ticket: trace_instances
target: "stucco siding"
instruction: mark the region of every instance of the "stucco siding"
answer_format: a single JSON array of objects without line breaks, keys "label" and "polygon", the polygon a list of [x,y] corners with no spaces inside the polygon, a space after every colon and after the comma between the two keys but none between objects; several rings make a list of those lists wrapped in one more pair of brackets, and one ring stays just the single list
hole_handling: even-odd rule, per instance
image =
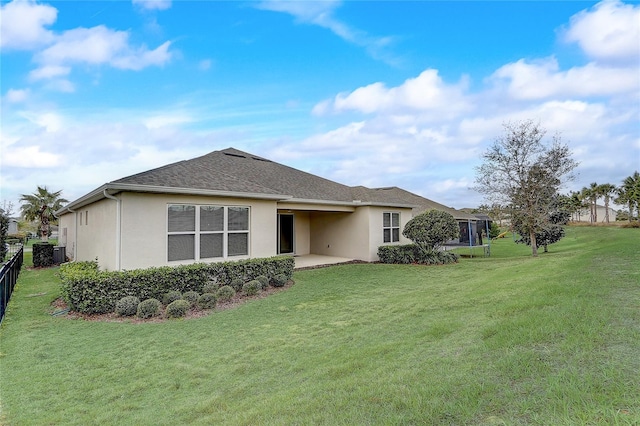
[{"label": "stucco siding", "polygon": [[[412,217],[412,210],[408,208],[396,208],[372,207],[368,209],[369,219],[369,233],[370,237],[368,249],[368,255],[369,261],[376,261],[380,259],[377,254],[379,246],[386,245],[396,245],[409,244],[412,242],[401,234],[405,226]],[[383,230],[383,215],[385,212],[396,213],[400,213],[400,225],[399,230],[400,234],[398,242],[384,243]]]},{"label": "stucco siding", "polygon": [[[249,255],[244,257],[269,257],[276,254],[276,203],[272,201],[255,200],[234,198],[218,198],[198,196],[124,193],[122,197],[122,238],[121,269],[147,268],[153,266],[185,264],[194,262],[190,261],[168,262],[167,257],[167,205],[174,204],[216,205],[225,206],[245,206],[250,208],[249,231]],[[231,257],[217,260],[236,260],[243,257]]]},{"label": "stucco siding", "polygon": [[346,257],[361,260],[369,261],[369,225],[368,208],[357,208],[354,213],[336,213],[314,212],[310,213],[311,237],[311,253],[330,256]]},{"label": "stucco siding", "polygon": [[61,217],[61,227],[67,228],[66,247],[66,255],[76,261],[88,261],[97,259],[101,268],[111,270],[116,267],[116,202],[108,199],[103,200],[84,206],[73,213],[67,213]]}]

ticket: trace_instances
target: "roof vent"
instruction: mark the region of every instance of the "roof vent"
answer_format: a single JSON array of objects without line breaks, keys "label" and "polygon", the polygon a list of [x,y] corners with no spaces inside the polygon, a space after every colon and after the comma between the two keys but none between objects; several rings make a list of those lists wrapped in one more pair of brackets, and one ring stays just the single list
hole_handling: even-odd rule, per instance
[{"label": "roof vent", "polygon": [[247,158],[246,156],[239,154],[237,154],[225,152],[224,154],[228,156],[230,156],[240,158]]}]

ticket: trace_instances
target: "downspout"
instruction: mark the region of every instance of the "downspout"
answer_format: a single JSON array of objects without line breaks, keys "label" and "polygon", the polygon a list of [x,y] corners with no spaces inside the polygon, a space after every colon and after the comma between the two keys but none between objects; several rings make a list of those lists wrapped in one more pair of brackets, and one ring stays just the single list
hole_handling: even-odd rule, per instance
[{"label": "downspout", "polygon": [[115,200],[117,204],[116,209],[116,270],[120,271],[121,267],[121,199],[108,194],[107,189],[104,189],[103,194],[106,198],[110,199]]}]

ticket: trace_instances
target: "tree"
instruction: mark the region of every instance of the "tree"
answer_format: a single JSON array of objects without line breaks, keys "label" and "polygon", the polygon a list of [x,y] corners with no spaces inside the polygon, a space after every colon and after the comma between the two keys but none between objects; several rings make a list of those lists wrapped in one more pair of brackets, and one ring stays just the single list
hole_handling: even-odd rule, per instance
[{"label": "tree", "polygon": [[546,144],[542,141],[547,131],[529,119],[524,121],[504,124],[504,134],[496,139],[493,144],[482,156],[483,164],[476,169],[476,189],[492,200],[512,207],[513,215],[517,215],[522,232],[530,237],[533,257],[537,255],[536,233],[543,229],[549,222],[548,211],[554,197],[558,192],[564,180],[572,180],[574,177],[572,173],[577,164],[572,158],[568,146],[562,143],[558,135],[554,136],[551,144]]},{"label": "tree", "polygon": [[640,216],[640,212],[638,208],[640,204],[640,173],[636,170],[632,175],[624,179],[620,188],[618,188],[618,197],[614,200],[620,204],[627,204],[629,211],[629,223],[634,219],[634,208],[637,216]]},{"label": "tree", "polygon": [[[571,213],[566,207],[567,196],[558,195],[554,197],[549,207],[547,222],[536,232],[535,238],[535,242],[538,247],[543,247],[545,253],[548,252],[548,245],[558,242],[565,234],[563,225],[566,225],[571,217]],[[522,236],[515,242],[531,245],[531,239],[529,235],[521,230],[522,225],[521,222],[522,215],[514,214],[513,229]]]},{"label": "tree", "polygon": [[607,224],[610,223],[609,211],[609,207],[612,195],[616,193],[617,187],[614,185],[607,183],[599,185],[598,191],[599,193],[604,199],[605,213],[605,221]]},{"label": "tree", "polygon": [[7,249],[6,241],[8,229],[9,216],[2,207],[0,210],[0,264],[3,263],[8,250]]},{"label": "tree", "polygon": [[20,201],[22,202],[21,209],[21,213],[26,220],[33,221],[39,221],[38,230],[42,241],[46,242],[50,233],[49,224],[56,221],[53,212],[63,207],[63,205],[69,201],[60,197],[62,190],[51,193],[46,188],[38,186],[37,191],[33,194],[22,194]]},{"label": "tree", "polygon": [[453,216],[446,212],[438,210],[430,210],[412,218],[405,226],[403,231],[403,235],[413,241],[420,249],[425,254],[436,251],[442,245],[447,241],[458,237],[459,233],[459,227],[457,222]]}]

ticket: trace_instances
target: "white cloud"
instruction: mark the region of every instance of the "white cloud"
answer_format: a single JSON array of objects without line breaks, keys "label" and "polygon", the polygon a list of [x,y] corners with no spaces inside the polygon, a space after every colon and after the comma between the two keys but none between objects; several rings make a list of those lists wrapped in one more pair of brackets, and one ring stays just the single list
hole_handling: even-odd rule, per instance
[{"label": "white cloud", "polygon": [[569,26],[564,36],[566,41],[577,43],[588,56],[599,61],[620,61],[624,62],[637,61],[640,57],[640,5],[625,4],[617,0],[606,0],[599,3],[589,10],[582,11],[571,18]]},{"label": "white cloud", "polygon": [[29,73],[29,80],[34,81],[45,79],[49,79],[63,76],[67,76],[71,72],[71,68],[67,66],[55,65],[46,65],[34,70]]},{"label": "white cloud", "polygon": [[350,93],[342,93],[337,95],[333,101],[323,101],[315,106],[313,112],[318,115],[329,111],[340,112],[351,110],[366,114],[377,113],[385,113],[400,114],[409,111],[413,113],[429,112],[430,116],[456,115],[465,111],[469,110],[470,106],[465,98],[465,92],[468,86],[466,77],[454,85],[447,85],[438,74],[436,69],[427,69],[415,78],[408,79],[400,86],[388,88],[382,83],[378,82],[357,89]]},{"label": "white cloud", "polygon": [[3,160],[2,158],[3,167],[47,168],[59,166],[61,163],[61,159],[60,155],[48,152],[42,152],[40,146],[15,146],[15,145],[8,149],[3,150]]},{"label": "white cloud", "polygon": [[523,59],[503,66],[490,76],[490,81],[499,86],[506,84],[506,92],[511,98],[528,100],[543,99],[558,96],[585,97],[609,95],[638,91],[640,87],[640,78],[635,67],[625,67],[602,66],[595,63],[590,63],[581,67],[574,67],[562,72],[555,58],[551,57],[529,63]]},{"label": "white cloud", "polygon": [[133,4],[142,8],[146,10],[166,10],[170,8],[172,4],[172,0],[132,0]]},{"label": "white cloud", "polygon": [[51,6],[38,4],[30,0],[24,1],[15,0],[0,7],[0,14],[2,17],[0,24],[0,46],[4,49],[29,50],[45,45],[51,42],[54,37],[53,33],[44,27],[55,23],[57,16],[57,9]]},{"label": "white cloud", "polygon": [[393,64],[399,61],[387,51],[388,46],[392,44],[393,37],[384,37],[372,36],[363,31],[356,29],[341,21],[335,18],[334,13],[337,8],[341,5],[341,1],[334,0],[312,1],[269,0],[258,3],[257,7],[261,9],[290,14],[295,17],[298,22],[307,24],[316,25],[329,30],[342,39],[357,46],[363,47],[374,58]]},{"label": "white cloud", "polygon": [[[144,45],[134,49],[129,43],[129,33],[125,31],[116,31],[101,25],[91,28],[78,28],[66,31],[56,38],[55,43],[37,54],[35,58],[38,63],[43,64],[40,68],[32,72],[32,75],[41,78],[61,75],[62,71],[69,71],[69,67],[62,64],[83,63],[95,65],[107,64],[116,68],[134,70],[139,70],[151,65],[162,66],[172,58],[169,50],[170,42],[166,42],[154,50],[148,50]],[[56,74],[50,70],[61,72]]]},{"label": "white cloud", "polygon": [[30,90],[28,89],[9,89],[5,95],[5,99],[10,103],[20,103],[25,101],[29,98]]}]

